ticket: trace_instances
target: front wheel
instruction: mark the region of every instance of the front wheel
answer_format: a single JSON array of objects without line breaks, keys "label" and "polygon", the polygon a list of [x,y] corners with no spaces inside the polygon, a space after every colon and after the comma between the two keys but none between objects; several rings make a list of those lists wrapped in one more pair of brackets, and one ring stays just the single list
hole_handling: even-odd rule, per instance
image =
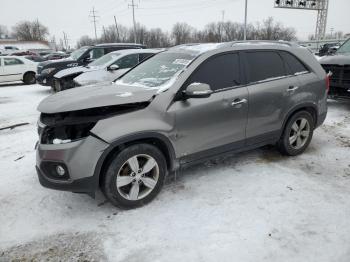
[{"label": "front wheel", "polygon": [[125,209],[135,208],[143,205],[153,200],[160,191],[164,182],[167,170],[165,158],[159,149],[152,145],[146,144],[137,144],[128,147],[121,151],[111,162],[104,176],[101,187],[104,194],[109,201],[116,206]]},{"label": "front wheel", "polygon": [[280,152],[285,155],[294,156],[303,153],[308,146],[311,141],[313,135],[314,125],[314,120],[310,113],[306,111],[301,111],[294,114],[289,120],[286,125],[281,138],[277,145]]},{"label": "front wheel", "polygon": [[37,83],[36,82],[35,74],[32,72],[28,72],[24,74],[23,80],[24,84],[28,85],[33,84]]}]

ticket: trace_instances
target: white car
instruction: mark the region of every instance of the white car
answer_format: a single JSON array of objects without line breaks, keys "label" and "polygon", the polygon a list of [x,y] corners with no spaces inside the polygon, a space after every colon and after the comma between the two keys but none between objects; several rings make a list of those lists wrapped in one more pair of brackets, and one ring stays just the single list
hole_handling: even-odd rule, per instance
[{"label": "white car", "polygon": [[11,54],[19,51],[20,49],[14,46],[3,46],[5,47],[0,47],[0,55],[11,55]]},{"label": "white car", "polygon": [[15,56],[0,56],[0,83],[7,82],[18,81],[22,81],[26,84],[35,84],[36,82],[35,74],[37,69],[37,63],[31,61],[23,57]]},{"label": "white car", "polygon": [[110,82],[114,80],[119,76],[123,74],[144,60],[164,50],[162,49],[128,49],[124,50],[120,50],[109,53],[103,56],[84,67],[84,66],[65,69],[55,74],[54,79],[54,91],[58,92],[63,90],[72,88],[76,86],[81,86],[95,84],[101,82]]}]

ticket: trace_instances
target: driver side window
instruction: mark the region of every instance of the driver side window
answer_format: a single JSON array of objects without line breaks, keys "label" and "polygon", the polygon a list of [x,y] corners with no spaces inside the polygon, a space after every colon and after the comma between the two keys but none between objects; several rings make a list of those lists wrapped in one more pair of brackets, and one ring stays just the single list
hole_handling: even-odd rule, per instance
[{"label": "driver side window", "polygon": [[115,62],[114,65],[120,66],[119,67],[120,69],[131,68],[138,64],[139,60],[139,55],[137,54],[131,54],[124,57],[123,57]]},{"label": "driver side window", "polygon": [[103,56],[104,54],[104,49],[102,48],[96,48],[92,49],[89,53],[89,55],[90,59],[94,60],[99,58]]},{"label": "driver side window", "polygon": [[240,85],[239,55],[236,53],[228,53],[226,54],[221,54],[210,58],[202,63],[197,69],[190,77],[187,81],[187,85],[194,83],[204,83],[210,85],[211,89],[214,91],[232,87]]}]

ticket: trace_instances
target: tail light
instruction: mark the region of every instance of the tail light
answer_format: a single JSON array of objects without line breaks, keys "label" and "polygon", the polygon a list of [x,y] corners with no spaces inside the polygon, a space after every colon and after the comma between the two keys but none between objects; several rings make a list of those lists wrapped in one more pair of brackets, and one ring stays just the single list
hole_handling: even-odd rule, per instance
[{"label": "tail light", "polygon": [[330,77],[332,76],[332,72],[329,72],[326,76],[325,80],[326,84],[326,90],[328,94],[330,87]]}]

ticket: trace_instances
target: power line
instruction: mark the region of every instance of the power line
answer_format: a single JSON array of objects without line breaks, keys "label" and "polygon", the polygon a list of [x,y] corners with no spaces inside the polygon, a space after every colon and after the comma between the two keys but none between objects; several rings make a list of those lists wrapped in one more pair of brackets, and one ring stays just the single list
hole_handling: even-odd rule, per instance
[{"label": "power line", "polygon": [[90,14],[89,18],[90,16],[93,20],[92,23],[93,21],[94,25],[95,38],[97,41],[97,31],[96,27],[97,19],[99,16],[95,15],[97,14],[97,12],[93,6],[93,8],[91,12],[90,10]]}]

